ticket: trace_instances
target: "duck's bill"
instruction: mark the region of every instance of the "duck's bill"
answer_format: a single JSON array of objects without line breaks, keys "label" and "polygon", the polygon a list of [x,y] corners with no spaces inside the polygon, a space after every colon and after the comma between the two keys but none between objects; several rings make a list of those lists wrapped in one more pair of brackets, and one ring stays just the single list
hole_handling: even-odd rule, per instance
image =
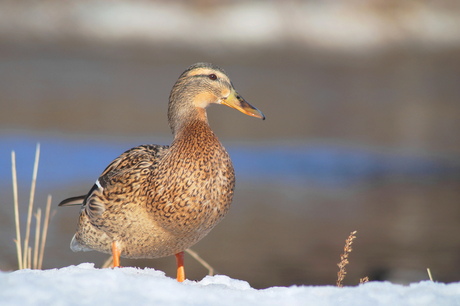
[{"label": "duck's bill", "polygon": [[236,91],[232,90],[230,94],[226,99],[222,99],[221,103],[225,105],[235,109],[247,115],[251,116],[265,120],[265,117],[263,113],[259,110],[251,105],[239,95]]}]

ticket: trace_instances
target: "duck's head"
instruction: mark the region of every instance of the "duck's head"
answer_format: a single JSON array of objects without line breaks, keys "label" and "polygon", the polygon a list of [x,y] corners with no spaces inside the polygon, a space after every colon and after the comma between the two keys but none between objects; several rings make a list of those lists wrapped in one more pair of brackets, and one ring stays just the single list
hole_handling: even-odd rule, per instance
[{"label": "duck's head", "polygon": [[247,115],[262,119],[266,117],[256,108],[251,105],[240,96],[234,88],[228,76],[221,68],[209,63],[198,63],[191,66],[183,72],[173,87],[170,96],[168,114],[168,118],[171,127],[174,133],[180,125],[191,119],[198,119],[207,120],[205,109],[212,104],[222,104],[238,110]]}]

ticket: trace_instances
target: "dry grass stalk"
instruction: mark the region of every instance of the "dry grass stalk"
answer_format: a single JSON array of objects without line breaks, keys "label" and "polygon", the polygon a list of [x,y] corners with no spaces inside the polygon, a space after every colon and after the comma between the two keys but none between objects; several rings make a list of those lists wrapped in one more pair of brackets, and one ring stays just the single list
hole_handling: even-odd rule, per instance
[{"label": "dry grass stalk", "polygon": [[15,242],[16,246],[19,269],[23,269],[22,251],[21,246],[21,240],[20,225],[19,216],[18,193],[17,183],[16,160],[15,153],[16,152],[12,151],[12,178],[13,192],[14,206],[15,220],[16,238]]},{"label": "dry grass stalk", "polygon": [[27,252],[28,250],[27,255],[27,257],[28,259],[26,264],[25,262],[24,269],[30,269],[32,266],[31,257],[32,259],[32,248],[30,247],[28,247]]},{"label": "dry grass stalk", "polygon": [[358,232],[356,231],[352,231],[346,240],[344,248],[344,252],[341,256],[341,261],[337,264],[339,268],[339,270],[337,274],[337,281],[336,283],[337,287],[343,287],[343,281],[347,273],[346,270],[346,266],[349,262],[348,257],[352,250],[351,246],[353,242],[353,240],[357,237],[354,235]]},{"label": "dry grass stalk", "polygon": [[360,284],[363,284],[369,282],[369,278],[366,276],[367,277],[360,278]]},{"label": "dry grass stalk", "polygon": [[103,263],[102,268],[109,268],[113,266],[113,256],[111,256]]},{"label": "dry grass stalk", "polygon": [[38,259],[40,240],[41,217],[41,209],[39,208],[38,207],[37,212],[35,215],[36,220],[35,239],[34,251],[33,258],[33,263],[32,267],[33,269],[37,269],[38,267]]},{"label": "dry grass stalk", "polygon": [[24,244],[22,248],[19,215],[18,193],[17,182],[16,159],[14,150],[12,153],[12,172],[13,188],[16,236],[15,243],[17,252],[18,266],[19,269],[41,269],[43,261],[44,251],[50,218],[51,196],[49,194],[43,224],[42,226],[42,212],[40,207],[35,215],[35,241],[33,248],[29,246],[32,217],[34,202],[35,191],[38,169],[40,150],[40,145],[37,144],[31,188],[29,198],[29,202]]},{"label": "dry grass stalk", "polygon": [[202,265],[208,270],[208,275],[213,276],[214,274],[214,268],[210,265],[202,258],[195,252],[194,251],[190,249],[186,249],[185,251],[189,254]]},{"label": "dry grass stalk", "polygon": [[[34,200],[36,184],[38,169],[40,150],[40,146],[41,145],[37,144],[32,178],[31,187],[29,198],[29,202],[27,218],[26,229],[24,243],[24,249],[26,249],[27,248],[29,244],[32,215],[34,203]],[[26,263],[29,262],[29,261],[26,255],[23,259],[24,261],[24,266],[26,266]]]},{"label": "dry grass stalk", "polygon": [[430,268],[427,268],[427,271],[430,281],[434,282],[432,281],[434,281],[432,276]]},{"label": "dry grass stalk", "polygon": [[17,256],[19,267],[18,265],[18,269],[22,269],[22,252],[21,252],[17,250],[21,250],[21,245],[20,241],[16,240],[18,239],[13,239],[14,243],[15,243]]},{"label": "dry grass stalk", "polygon": [[48,195],[47,200],[44,222],[42,232],[41,242],[37,269],[42,269],[43,264],[44,252],[46,241],[48,229],[50,218],[50,211],[52,199],[51,195]]}]

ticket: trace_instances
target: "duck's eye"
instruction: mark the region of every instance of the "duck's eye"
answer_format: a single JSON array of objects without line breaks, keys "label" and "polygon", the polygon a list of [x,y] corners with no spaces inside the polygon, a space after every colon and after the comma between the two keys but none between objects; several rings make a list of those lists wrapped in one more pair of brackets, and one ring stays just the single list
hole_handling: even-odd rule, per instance
[{"label": "duck's eye", "polygon": [[217,78],[218,77],[214,74],[211,74],[208,76],[210,80],[216,80]]}]

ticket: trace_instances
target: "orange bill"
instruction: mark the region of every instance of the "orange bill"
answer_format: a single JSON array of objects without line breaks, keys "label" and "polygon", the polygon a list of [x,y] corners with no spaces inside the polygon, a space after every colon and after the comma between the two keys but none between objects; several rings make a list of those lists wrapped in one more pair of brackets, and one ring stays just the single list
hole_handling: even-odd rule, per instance
[{"label": "orange bill", "polygon": [[245,100],[234,90],[232,90],[230,94],[226,99],[222,99],[221,103],[225,105],[235,109],[247,115],[262,119],[264,120],[265,118],[264,114],[259,110],[253,106],[251,105]]}]

